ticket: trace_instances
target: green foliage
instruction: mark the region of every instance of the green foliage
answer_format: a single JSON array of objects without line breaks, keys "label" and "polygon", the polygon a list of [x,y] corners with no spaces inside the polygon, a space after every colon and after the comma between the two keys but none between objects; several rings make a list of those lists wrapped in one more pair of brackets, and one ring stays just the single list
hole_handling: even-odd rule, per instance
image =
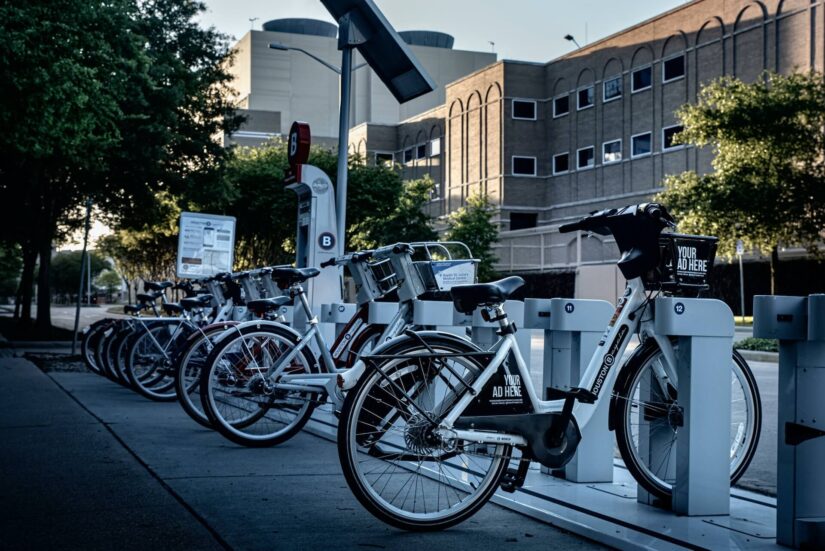
[{"label": "green foliage", "polygon": [[459,241],[464,242],[470,249],[474,257],[480,260],[478,268],[478,278],[480,282],[491,281],[497,275],[493,268],[496,259],[491,246],[498,241],[498,230],[492,221],[493,213],[493,208],[486,195],[477,194],[468,197],[467,204],[450,215],[448,219],[448,227],[444,240]]},{"label": "green foliage", "polygon": [[421,179],[405,181],[395,205],[390,204],[376,205],[376,209],[360,222],[350,226],[350,244],[352,249],[369,249],[396,242],[431,241],[437,239],[437,234],[430,224],[430,217],[422,210],[430,198],[435,185],[429,175]]},{"label": "green foliage", "polygon": [[121,229],[100,238],[97,243],[97,248],[101,253],[114,260],[116,270],[127,279],[134,282],[139,279],[160,280],[172,278],[175,270],[178,238],[180,210],[175,199],[169,194],[164,192],[157,196],[158,207],[153,222],[147,223],[140,227],[131,229]]},{"label": "green foliage", "polygon": [[115,270],[109,269],[104,269],[97,277],[94,281],[96,287],[104,289],[108,296],[110,297],[121,288],[123,282],[119,274]]},{"label": "green foliage", "polygon": [[693,171],[667,177],[664,182],[665,190],[655,199],[667,205],[679,222],[679,231],[715,235],[720,238],[719,254],[730,257],[735,253],[735,241],[741,238],[746,248],[768,253],[780,244],[805,246],[813,253],[822,239],[825,226],[825,99],[825,83],[821,74],[807,73],[787,76],[766,74],[764,79],[748,85],[731,77],[723,77],[701,90],[696,105],[686,105],[676,113],[686,129],[677,136],[679,141],[702,147],[712,147],[715,154],[712,173],[700,176]]},{"label": "green foliage", "polygon": [[747,350],[769,352],[778,352],[778,341],[775,339],[755,338],[751,337],[739,341],[735,343],[734,348],[743,350]]},{"label": "green foliage", "polygon": [[[10,229],[1,237],[22,247],[25,259],[40,256],[39,289],[47,294],[49,286],[51,245],[79,226],[83,217],[82,202],[89,197],[111,224],[137,228],[160,211],[155,207],[158,192],[168,190],[175,194],[205,185],[219,166],[226,152],[212,137],[240,124],[226,93],[230,77],[227,70],[228,43],[216,30],[199,28],[197,20],[205,5],[191,0],[11,0],[0,5],[0,38],[4,49],[0,59],[0,151],[0,202],[14,206],[4,223]],[[49,325],[48,295],[43,295],[38,302],[38,324]],[[30,282],[35,262],[27,260],[24,279]],[[30,285],[25,286],[24,304],[30,303]]]},{"label": "green foliage", "polygon": [[[82,251],[64,251],[56,254],[52,261],[53,274],[51,279],[52,291],[58,294],[72,296],[77,294],[80,283],[82,264]],[[90,258],[91,274],[91,278],[93,281],[100,272],[108,267],[108,263],[99,255],[93,251],[89,251]],[[84,293],[86,288],[84,280]]]}]

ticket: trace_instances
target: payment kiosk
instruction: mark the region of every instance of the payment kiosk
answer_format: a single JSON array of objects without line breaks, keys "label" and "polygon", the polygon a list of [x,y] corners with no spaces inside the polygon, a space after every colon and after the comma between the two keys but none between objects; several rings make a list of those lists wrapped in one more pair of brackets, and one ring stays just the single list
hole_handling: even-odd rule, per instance
[{"label": "payment kiosk", "polygon": [[[294,122],[289,133],[288,154],[290,173],[286,179],[287,187],[298,195],[296,250],[296,268],[319,267],[321,263],[336,257],[339,245],[336,227],[335,190],[328,176],[318,167],[307,164],[311,142],[309,125],[301,122]],[[309,302],[317,316],[320,315],[320,304],[341,303],[341,275],[339,269],[325,268],[317,277],[309,279],[304,285]],[[293,322],[298,326],[307,320],[297,320]],[[295,316],[303,315],[296,310]]]}]

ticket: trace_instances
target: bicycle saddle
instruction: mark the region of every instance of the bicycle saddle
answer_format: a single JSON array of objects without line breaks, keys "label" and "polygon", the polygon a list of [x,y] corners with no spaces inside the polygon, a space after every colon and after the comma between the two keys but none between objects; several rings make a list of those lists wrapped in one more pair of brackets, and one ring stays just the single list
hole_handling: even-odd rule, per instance
[{"label": "bicycle saddle", "polygon": [[296,283],[300,283],[315,277],[320,274],[320,270],[316,268],[303,268],[281,267],[273,268],[272,277],[279,281],[279,287],[284,288]]},{"label": "bicycle saddle", "polygon": [[246,303],[247,308],[256,314],[261,315],[265,313],[276,309],[282,306],[287,305],[292,303],[292,299],[287,296],[279,296],[277,297],[252,300]]},{"label": "bicycle saddle", "polygon": [[169,315],[178,314],[183,312],[183,308],[180,304],[176,303],[163,303],[162,306],[164,311]]},{"label": "bicycle saddle", "polygon": [[170,281],[154,282],[150,282],[146,281],[148,282],[144,282],[144,288],[148,290],[157,291],[162,291],[166,289],[174,286],[174,283]]},{"label": "bicycle saddle", "polygon": [[139,302],[144,303],[150,303],[154,301],[161,296],[162,292],[156,292],[152,293],[140,293],[136,294],[136,298]]},{"label": "bicycle saddle", "polygon": [[125,305],[123,308],[125,313],[128,314],[139,314],[145,307],[146,309],[146,305],[136,304],[138,305]]},{"label": "bicycle saddle", "polygon": [[479,306],[485,306],[503,303],[526,282],[520,277],[512,276],[491,283],[453,286],[450,292],[455,307],[460,313],[470,314]]},{"label": "bicycle saddle", "polygon": [[189,310],[206,306],[210,304],[213,299],[213,295],[207,293],[195,297],[191,297],[183,298],[180,302],[180,304],[184,309]]}]

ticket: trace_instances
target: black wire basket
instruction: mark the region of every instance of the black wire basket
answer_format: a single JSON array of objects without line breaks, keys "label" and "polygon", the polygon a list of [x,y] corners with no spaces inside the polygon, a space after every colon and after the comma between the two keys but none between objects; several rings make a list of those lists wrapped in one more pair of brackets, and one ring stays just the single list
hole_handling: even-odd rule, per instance
[{"label": "black wire basket", "polygon": [[660,257],[658,266],[646,275],[644,282],[646,290],[659,290],[681,296],[694,296],[709,288],[708,279],[715,260],[718,243],[718,238],[711,236],[703,236],[670,233],[659,236],[659,249]]}]

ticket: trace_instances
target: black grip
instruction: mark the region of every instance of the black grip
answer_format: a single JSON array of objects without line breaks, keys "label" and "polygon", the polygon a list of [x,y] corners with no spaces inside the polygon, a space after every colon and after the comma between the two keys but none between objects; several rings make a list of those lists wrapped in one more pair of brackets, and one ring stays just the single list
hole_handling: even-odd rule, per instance
[{"label": "black grip", "polygon": [[326,268],[324,267],[334,266],[336,262],[336,258],[331,258],[326,261],[320,263],[320,268]]},{"label": "black grip", "polygon": [[575,222],[573,223],[565,224],[560,226],[559,228],[559,232],[562,233],[567,233],[575,231],[579,229],[580,229],[580,222]]}]

